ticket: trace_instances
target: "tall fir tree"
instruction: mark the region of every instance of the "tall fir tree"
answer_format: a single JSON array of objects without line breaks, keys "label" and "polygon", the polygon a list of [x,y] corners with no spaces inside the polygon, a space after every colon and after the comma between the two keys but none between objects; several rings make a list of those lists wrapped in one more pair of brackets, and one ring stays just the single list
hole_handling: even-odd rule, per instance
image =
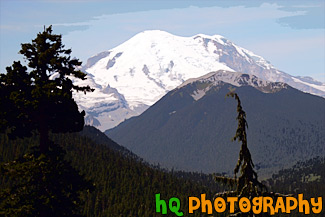
[{"label": "tall fir tree", "polygon": [[[222,192],[215,194],[215,197],[237,197],[239,202],[242,197],[248,198],[251,202],[254,197],[263,196],[268,196],[274,198],[281,196],[286,196],[281,194],[269,192],[266,186],[259,181],[256,171],[254,170],[254,166],[250,152],[248,148],[247,139],[246,128],[248,127],[246,119],[246,114],[242,107],[241,102],[239,96],[235,93],[231,91],[226,96],[234,97],[237,102],[237,117],[238,125],[235,136],[231,139],[234,141],[238,140],[241,144],[241,148],[239,154],[239,158],[235,167],[234,172],[235,177],[233,178],[218,176],[215,177],[215,180],[229,186],[235,190],[233,190]],[[239,216],[243,217],[264,216],[271,216],[267,213],[254,214],[252,210],[244,213],[240,209],[236,204],[235,209],[233,214],[229,214],[229,216]],[[238,173],[241,175],[237,178]]]},{"label": "tall fir tree", "polygon": [[43,217],[60,216],[78,216],[78,208],[81,203],[80,197],[83,191],[91,188],[91,184],[82,177],[64,158],[65,152],[49,140],[49,132],[58,133],[77,132],[83,130],[85,111],[79,112],[78,107],[73,98],[73,91],[79,91],[88,92],[93,90],[88,86],[79,87],[73,84],[72,78],[86,80],[86,74],[77,69],[82,64],[79,60],[70,58],[71,49],[65,49],[62,43],[62,36],[53,34],[51,26],[39,33],[32,43],[24,43],[19,53],[24,56],[27,66],[23,66],[20,61],[14,62],[11,66],[6,68],[7,74],[0,74],[0,132],[8,135],[10,139],[29,137],[37,132],[39,139],[38,150],[34,150],[31,154],[27,154],[23,157],[14,161],[0,165],[0,171],[11,182],[9,188],[0,190],[0,215],[9,216],[39,216]]},{"label": "tall fir tree", "polygon": [[0,74],[0,105],[0,133],[8,133],[10,138],[31,136],[32,132],[37,131],[40,136],[40,150],[44,153],[48,151],[49,146],[48,135],[51,130],[54,133],[76,132],[81,131],[84,125],[84,119],[85,111],[79,112],[77,105],[72,97],[73,90],[78,91],[88,92],[93,90],[88,86],[80,87],[73,84],[71,78],[86,79],[86,74],[77,69],[82,63],[77,59],[70,58],[71,49],[65,49],[63,44],[61,35],[52,34],[52,27],[50,26],[39,33],[35,39],[30,43],[22,44],[21,49],[19,53],[23,55],[27,63],[27,67],[22,65],[20,61],[14,62],[12,66],[6,68],[7,74]]}]

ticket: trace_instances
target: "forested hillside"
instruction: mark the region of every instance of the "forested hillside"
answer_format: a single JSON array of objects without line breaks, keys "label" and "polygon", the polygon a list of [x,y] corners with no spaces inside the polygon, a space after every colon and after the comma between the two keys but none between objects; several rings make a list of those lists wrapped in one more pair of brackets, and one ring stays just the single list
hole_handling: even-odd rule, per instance
[{"label": "forested hillside", "polygon": [[[67,152],[67,158],[75,168],[79,170],[94,184],[95,190],[86,196],[86,202],[82,208],[84,215],[89,217],[106,216],[163,216],[155,212],[155,194],[160,193],[162,199],[168,199],[172,197],[178,197],[182,202],[181,206],[185,216],[188,216],[188,196],[195,196],[199,197],[201,193],[206,193],[211,200],[215,193],[224,190],[221,186],[214,182],[213,176],[200,173],[192,173],[177,171],[163,171],[156,166],[152,166],[142,160],[124,148],[115,143],[98,130],[92,127],[86,127],[81,133],[52,135],[52,139],[57,143],[61,144]],[[325,189],[324,158],[316,158],[304,163],[300,162],[291,169],[282,170],[277,174],[265,181],[270,191],[294,194],[303,193],[306,198],[320,196],[324,197],[325,193]],[[36,137],[28,139],[11,141],[5,136],[1,134],[0,147],[0,159],[1,163],[9,161],[17,158],[28,152],[30,147],[37,141]],[[0,173],[0,185],[2,189],[7,186],[6,179]],[[202,216],[202,212],[195,212],[190,216]],[[175,216],[173,213],[166,216]],[[311,216],[322,216],[320,215],[308,215]]]},{"label": "forested hillside", "polygon": [[[199,184],[202,180],[192,181],[188,179],[178,178],[170,173],[155,169],[142,161],[109,139],[99,131],[93,128],[87,128],[82,134],[86,134],[90,137],[102,139],[102,143],[96,143],[90,139],[77,133],[71,134],[60,134],[52,135],[52,139],[63,147],[67,153],[67,158],[75,168],[85,175],[87,179],[92,181],[95,187],[94,191],[86,196],[86,202],[83,208],[83,213],[87,216],[110,216],[114,217],[119,216],[160,216],[156,213],[155,206],[155,194],[160,193],[162,199],[167,200],[172,197],[178,197],[182,203],[181,204],[182,210],[186,216],[188,212],[188,203],[187,201],[189,196],[198,196],[202,193],[206,193],[210,198],[213,193],[210,189]],[[9,161],[21,156],[29,151],[28,147],[33,146],[37,140],[36,136],[30,139],[10,141],[6,136],[1,135],[0,154],[1,163]],[[6,178],[0,175],[0,186],[3,188],[8,185]],[[206,182],[211,184],[212,176],[201,175],[195,175],[205,180],[209,177],[211,178]],[[202,216],[197,213],[192,216]],[[217,191],[216,186],[213,190]]]},{"label": "forested hillside", "polygon": [[325,157],[317,157],[304,162],[299,162],[289,169],[280,170],[279,173],[273,175],[272,178],[267,180],[269,184],[273,190],[285,193],[291,193],[296,195],[302,192],[307,198],[311,197],[320,196],[325,197]]},{"label": "forested hillside", "polygon": [[[285,88],[275,93],[264,93],[250,86],[235,87],[223,82],[210,88],[211,82],[202,83],[198,81],[171,91],[141,115],[130,119],[124,122],[117,127],[106,132],[107,135],[119,144],[127,148],[150,163],[159,163],[164,167],[190,171],[202,171],[206,173],[221,172],[226,172],[230,174],[233,170],[233,163],[238,159],[239,145],[230,141],[236,129],[235,116],[235,105],[231,100],[225,99],[225,95],[229,92],[229,88],[235,88],[242,101],[247,114],[248,130],[248,143],[257,170],[261,173],[260,177],[268,177],[283,168],[291,167],[297,161],[304,161],[317,156],[323,156],[325,152],[324,146],[325,142],[325,102],[324,98],[319,97],[304,93],[290,87]],[[196,100],[192,97],[196,93],[201,93],[202,97]],[[204,90],[209,87],[204,96]]]},{"label": "forested hillside", "polygon": [[[304,162],[299,162],[289,169],[284,169],[273,175],[270,179],[266,180],[266,183],[270,186],[270,190],[277,192],[281,192],[285,194],[291,194],[297,198],[298,194],[303,194],[304,199],[310,200],[310,198],[322,197],[324,201],[325,193],[325,157],[317,157]],[[290,216],[301,217],[307,216],[305,214],[299,213],[295,209],[295,212]],[[324,216],[324,204],[323,206],[323,211],[319,214],[314,214],[311,212],[310,216]],[[288,214],[281,214],[278,216],[289,216]]]}]

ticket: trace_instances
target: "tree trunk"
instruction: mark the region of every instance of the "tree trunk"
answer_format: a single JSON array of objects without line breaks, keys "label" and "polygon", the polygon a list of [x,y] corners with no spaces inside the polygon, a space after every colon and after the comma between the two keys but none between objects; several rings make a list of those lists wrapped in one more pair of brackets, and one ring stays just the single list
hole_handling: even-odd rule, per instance
[{"label": "tree trunk", "polygon": [[46,121],[42,120],[40,126],[39,125],[40,142],[40,152],[43,153],[47,153],[49,150],[49,131],[48,127],[46,123]]}]

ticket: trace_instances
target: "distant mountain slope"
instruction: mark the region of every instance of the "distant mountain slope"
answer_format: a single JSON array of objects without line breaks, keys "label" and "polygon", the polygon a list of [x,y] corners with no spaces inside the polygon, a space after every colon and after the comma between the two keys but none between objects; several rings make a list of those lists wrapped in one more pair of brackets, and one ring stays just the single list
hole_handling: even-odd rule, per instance
[{"label": "distant mountain slope", "polygon": [[98,54],[90,58],[82,69],[88,73],[88,81],[74,81],[77,82],[85,82],[95,88],[95,92],[85,95],[81,93],[75,94],[75,98],[81,108],[86,110],[88,116],[86,121],[102,130],[114,127],[126,119],[140,114],[157,101],[169,91],[191,78],[196,78],[212,71],[222,70],[242,72],[251,74],[268,81],[277,82],[284,82],[300,90],[325,97],[325,84],[315,81],[311,78],[305,77],[295,77],[278,70],[266,60],[252,52],[238,46],[234,43],[219,35],[210,36],[201,34],[190,37],[182,37],[173,35],[163,31],[153,30],[139,33],[124,43],[110,50]]},{"label": "distant mountain slope", "polygon": [[197,79],[191,80],[170,92],[141,115],[130,119],[116,127],[106,132],[109,137],[151,163],[159,163],[165,167],[192,171],[215,172],[231,172],[237,160],[239,149],[238,142],[230,142],[236,131],[236,105],[234,100],[224,98],[229,89],[235,88],[242,101],[243,107],[247,115],[248,127],[248,143],[255,164],[260,173],[266,174],[291,165],[299,160],[303,161],[318,155],[325,155],[325,98],[319,97],[301,92],[283,83],[277,83],[267,82],[251,75],[231,72],[219,71]]}]

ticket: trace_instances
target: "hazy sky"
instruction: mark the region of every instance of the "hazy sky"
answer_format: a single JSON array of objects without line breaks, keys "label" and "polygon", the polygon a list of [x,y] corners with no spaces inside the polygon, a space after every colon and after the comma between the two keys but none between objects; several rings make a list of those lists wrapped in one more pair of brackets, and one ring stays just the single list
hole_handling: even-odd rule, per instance
[{"label": "hazy sky", "polygon": [[279,69],[293,75],[304,75],[313,77],[325,83],[325,5],[323,0],[317,1],[310,0],[304,1],[225,1],[199,0],[193,1],[181,0],[175,1],[161,0],[131,1],[106,1],[72,0],[68,1],[60,0],[45,0],[41,1],[25,0],[0,0],[0,72],[5,72],[5,67],[22,57],[17,54],[20,49],[20,44],[28,42],[35,38],[37,33],[43,30],[43,26],[53,25],[54,33],[62,34],[64,42],[68,48],[72,48],[74,56],[85,62],[88,58],[100,52],[113,48],[141,31],[153,29],[164,30],[179,36],[191,36],[201,33],[212,35],[217,34],[222,35],[238,45],[250,50],[266,59]]}]

